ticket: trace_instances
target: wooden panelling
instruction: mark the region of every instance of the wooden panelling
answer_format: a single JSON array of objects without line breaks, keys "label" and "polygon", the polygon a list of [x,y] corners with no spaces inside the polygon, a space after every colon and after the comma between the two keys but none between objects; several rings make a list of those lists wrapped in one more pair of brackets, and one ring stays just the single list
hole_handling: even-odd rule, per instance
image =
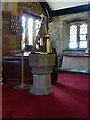
[{"label": "wooden panelling", "polygon": [[[16,57],[18,56],[4,56],[3,59],[3,83],[10,82],[20,82],[21,80],[21,56]],[[32,81],[32,76],[31,69],[29,65],[28,56],[26,57],[24,57],[24,78],[25,82],[29,82]]]}]

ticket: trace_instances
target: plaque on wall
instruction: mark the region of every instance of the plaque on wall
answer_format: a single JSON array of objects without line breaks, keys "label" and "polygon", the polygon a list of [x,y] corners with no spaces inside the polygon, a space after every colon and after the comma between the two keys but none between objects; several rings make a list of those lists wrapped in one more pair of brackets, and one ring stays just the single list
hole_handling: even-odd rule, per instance
[{"label": "plaque on wall", "polygon": [[16,12],[11,12],[11,32],[13,33],[17,33],[18,27],[18,13]]}]

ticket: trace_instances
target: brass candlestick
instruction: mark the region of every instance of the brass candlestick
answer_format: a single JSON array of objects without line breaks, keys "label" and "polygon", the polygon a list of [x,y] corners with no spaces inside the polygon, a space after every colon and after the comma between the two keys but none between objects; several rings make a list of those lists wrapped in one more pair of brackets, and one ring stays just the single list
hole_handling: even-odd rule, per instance
[{"label": "brass candlestick", "polygon": [[46,36],[45,34],[46,46],[46,51],[47,53],[51,53],[52,51],[50,40],[50,36],[47,34]]}]

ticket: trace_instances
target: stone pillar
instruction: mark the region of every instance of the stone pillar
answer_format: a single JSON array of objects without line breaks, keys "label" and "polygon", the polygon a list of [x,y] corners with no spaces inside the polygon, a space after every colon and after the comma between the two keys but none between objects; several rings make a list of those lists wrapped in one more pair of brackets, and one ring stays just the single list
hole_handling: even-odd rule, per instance
[{"label": "stone pillar", "polygon": [[33,94],[39,95],[43,95],[52,93],[53,91],[51,87],[51,78],[52,68],[54,67],[55,63],[55,54],[30,54],[29,57],[29,64],[32,69],[33,77],[33,84],[29,92]]}]

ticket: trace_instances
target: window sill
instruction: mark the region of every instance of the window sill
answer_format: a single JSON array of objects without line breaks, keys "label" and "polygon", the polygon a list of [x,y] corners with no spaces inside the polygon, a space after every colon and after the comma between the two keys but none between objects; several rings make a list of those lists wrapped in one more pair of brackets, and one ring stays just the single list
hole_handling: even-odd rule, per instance
[{"label": "window sill", "polygon": [[62,51],[85,51],[86,49],[87,48],[83,49],[67,49]]}]

